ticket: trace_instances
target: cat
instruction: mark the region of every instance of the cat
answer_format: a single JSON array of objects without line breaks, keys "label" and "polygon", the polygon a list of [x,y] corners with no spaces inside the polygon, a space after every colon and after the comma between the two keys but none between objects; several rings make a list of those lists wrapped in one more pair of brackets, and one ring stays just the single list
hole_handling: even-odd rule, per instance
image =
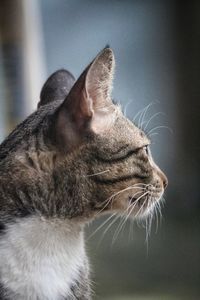
[{"label": "cat", "polygon": [[120,213],[125,212],[134,218],[142,218],[153,212],[155,206],[161,198],[167,183],[167,178],[154,162],[149,149],[150,141],[143,131],[125,117],[117,104],[112,103],[111,95],[115,61],[112,49],[107,47],[100,52],[84,71],[77,81],[69,71],[59,70],[52,75],[43,86],[37,110],[18,126],[3,142],[0,147],[0,300],[56,300],[91,299],[89,264],[84,245],[84,226],[96,217],[108,213]]}]

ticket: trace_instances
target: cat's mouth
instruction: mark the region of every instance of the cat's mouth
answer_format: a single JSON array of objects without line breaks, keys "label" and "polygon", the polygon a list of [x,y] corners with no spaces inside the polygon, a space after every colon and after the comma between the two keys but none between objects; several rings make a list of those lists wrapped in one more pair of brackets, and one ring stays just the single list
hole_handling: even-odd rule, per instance
[{"label": "cat's mouth", "polygon": [[159,190],[152,186],[150,186],[146,191],[136,196],[133,196],[129,195],[128,197],[127,206],[127,210],[130,216],[137,217],[147,216],[154,208],[157,205],[161,198],[163,193],[163,192],[160,188]]},{"label": "cat's mouth", "polygon": [[[128,199],[129,203],[132,204],[136,202],[137,201],[137,197],[133,197],[129,196]],[[139,200],[139,204],[140,204],[142,200]]]},{"label": "cat's mouth", "polygon": [[118,191],[108,198],[104,202],[100,204],[100,207],[98,207],[98,211],[105,213],[112,212],[127,214],[128,217],[139,218],[148,216],[152,212],[162,196],[163,190],[160,185],[150,184],[139,184],[141,183],[125,188],[125,189]]}]

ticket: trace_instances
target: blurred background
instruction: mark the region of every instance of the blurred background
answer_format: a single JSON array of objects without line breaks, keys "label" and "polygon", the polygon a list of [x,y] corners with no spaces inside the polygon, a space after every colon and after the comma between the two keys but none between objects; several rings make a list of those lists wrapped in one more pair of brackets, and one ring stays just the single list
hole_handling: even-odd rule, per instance
[{"label": "blurred background", "polygon": [[[109,221],[93,236],[87,240],[87,249],[91,259],[94,299],[119,300],[183,299],[196,300],[200,299],[200,190],[199,186],[200,148],[200,82],[200,1],[131,1],[54,0],[0,0],[0,137],[1,141],[17,124],[36,108],[41,88],[48,75],[60,68],[67,68],[77,77],[86,66],[107,43],[113,48],[116,58],[116,72],[114,85],[113,98],[120,102],[129,118],[133,119],[138,112],[150,104],[144,120],[149,121],[147,130],[152,130],[152,150],[154,158],[168,176],[169,184],[165,197],[165,204],[162,210],[163,217],[157,228],[155,219],[148,245],[145,241],[145,229],[129,222],[114,242],[113,238],[119,223],[114,223],[104,235],[104,231],[109,227]],[[87,229],[87,236],[91,235],[106,219],[99,219]]]}]

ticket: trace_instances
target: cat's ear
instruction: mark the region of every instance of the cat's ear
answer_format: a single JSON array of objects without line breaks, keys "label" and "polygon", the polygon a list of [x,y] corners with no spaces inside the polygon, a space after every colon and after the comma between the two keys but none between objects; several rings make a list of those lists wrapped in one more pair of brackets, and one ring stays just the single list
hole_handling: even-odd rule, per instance
[{"label": "cat's ear", "polygon": [[113,51],[109,48],[104,48],[100,53],[85,70],[81,75],[74,85],[66,99],[57,111],[56,130],[59,139],[66,140],[68,144],[71,143],[77,143],[86,132],[92,131],[96,133],[102,132],[107,128],[109,123],[113,118],[113,106],[111,98],[112,83],[115,64]]},{"label": "cat's ear", "polygon": [[40,96],[40,100],[38,104],[38,108],[44,105],[57,100],[63,100],[66,98],[75,82],[75,78],[74,77],[69,71],[62,69],[61,69],[52,74],[47,80],[44,85],[41,91]]},{"label": "cat's ear", "polygon": [[90,100],[94,112],[100,109],[106,108],[108,106],[112,103],[111,98],[112,85],[115,66],[115,61],[113,51],[109,48],[104,48],[100,53],[86,69],[83,75],[84,86],[83,89],[83,98],[88,98],[88,102]]}]

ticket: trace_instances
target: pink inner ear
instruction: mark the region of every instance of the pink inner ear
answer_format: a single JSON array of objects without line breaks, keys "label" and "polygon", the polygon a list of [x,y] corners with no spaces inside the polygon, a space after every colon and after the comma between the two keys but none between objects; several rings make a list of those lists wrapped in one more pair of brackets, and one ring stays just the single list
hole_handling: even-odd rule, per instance
[{"label": "pink inner ear", "polygon": [[94,110],[104,108],[108,106],[112,103],[110,96],[112,88],[112,84],[114,68],[114,58],[112,61],[109,57],[102,55],[98,56],[95,60],[90,67],[87,73],[85,82],[85,86],[87,93],[92,100],[92,105]]},{"label": "pink inner ear", "polygon": [[98,55],[88,68],[86,73],[85,82],[85,87],[87,94],[92,100],[92,106],[94,110],[104,108],[110,105],[112,102],[110,98],[110,93],[111,95],[113,77],[115,64],[114,55],[111,49],[106,48]]},{"label": "pink inner ear", "polygon": [[89,95],[85,87],[84,88],[82,91],[80,102],[80,109],[82,113],[86,118],[90,118],[92,117],[94,112],[93,109],[93,101],[91,97]]},{"label": "pink inner ear", "polygon": [[112,105],[106,109],[103,109],[95,110],[95,112],[92,118],[91,122],[91,126],[90,126],[93,132],[97,133],[95,134],[100,134],[108,132],[112,127],[113,126],[117,116],[118,110],[118,108],[114,105]]}]

